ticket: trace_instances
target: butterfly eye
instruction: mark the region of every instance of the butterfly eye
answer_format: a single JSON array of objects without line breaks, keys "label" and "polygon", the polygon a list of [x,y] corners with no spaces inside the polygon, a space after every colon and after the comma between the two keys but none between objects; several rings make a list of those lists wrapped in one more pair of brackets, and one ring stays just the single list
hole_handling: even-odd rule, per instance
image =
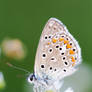
[{"label": "butterfly eye", "polygon": [[34,82],[34,77],[35,77],[32,73],[32,75],[28,77],[28,81],[32,83]]},{"label": "butterfly eye", "polygon": [[33,77],[30,77],[30,81],[33,81]]},{"label": "butterfly eye", "polygon": [[45,68],[45,66],[43,65],[41,65],[41,68]]}]

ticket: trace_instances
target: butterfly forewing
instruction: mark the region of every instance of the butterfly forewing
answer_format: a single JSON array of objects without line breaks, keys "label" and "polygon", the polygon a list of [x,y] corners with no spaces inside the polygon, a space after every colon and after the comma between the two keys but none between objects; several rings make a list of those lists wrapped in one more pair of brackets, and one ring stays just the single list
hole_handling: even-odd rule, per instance
[{"label": "butterfly forewing", "polygon": [[41,35],[39,43],[37,50],[35,62],[35,68],[34,66],[35,70],[34,68],[35,73],[38,77],[43,78],[55,79],[60,78],[60,79],[64,76],[70,75],[68,74],[70,73],[71,75],[71,71],[69,70],[73,70],[76,65],[80,63],[81,59],[81,55],[80,48],[77,42],[72,35],[68,32],[67,28],[63,25],[63,23],[58,20],[54,18],[50,18],[44,28]]}]

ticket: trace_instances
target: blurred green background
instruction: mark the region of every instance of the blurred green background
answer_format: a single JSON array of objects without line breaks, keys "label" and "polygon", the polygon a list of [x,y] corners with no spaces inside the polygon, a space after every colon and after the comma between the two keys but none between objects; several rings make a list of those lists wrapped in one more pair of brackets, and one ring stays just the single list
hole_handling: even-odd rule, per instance
[{"label": "blurred green background", "polygon": [[[5,92],[24,92],[24,88],[26,87],[26,83],[24,87],[24,79],[25,81],[27,77],[25,72],[24,72],[11,68],[5,64],[4,59],[19,67],[29,70],[31,72],[33,72],[34,62],[35,58],[36,50],[41,33],[45,24],[49,18],[54,17],[58,18],[60,20],[66,25],[70,32],[78,41],[82,49],[82,53],[83,63],[89,66],[90,67],[92,67],[92,0],[0,0],[0,44],[5,37],[17,38],[21,40],[26,46],[28,51],[27,56],[26,58],[20,61],[7,59],[7,58],[1,55],[0,58],[0,71],[3,72],[6,84],[6,85],[5,89],[1,90],[0,91]],[[92,88],[90,88],[89,91],[84,91],[87,92],[92,92]],[[20,77],[16,76],[18,75],[22,75]]]}]

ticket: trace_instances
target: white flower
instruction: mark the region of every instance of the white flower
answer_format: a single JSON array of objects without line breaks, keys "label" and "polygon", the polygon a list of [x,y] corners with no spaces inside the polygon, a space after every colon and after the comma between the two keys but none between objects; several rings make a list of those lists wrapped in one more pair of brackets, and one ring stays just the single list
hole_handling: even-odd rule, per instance
[{"label": "white flower", "polygon": [[68,89],[63,92],[74,92],[72,88],[70,86]]},{"label": "white flower", "polygon": [[4,78],[2,72],[0,72],[0,89],[3,89],[5,87],[5,83]]}]

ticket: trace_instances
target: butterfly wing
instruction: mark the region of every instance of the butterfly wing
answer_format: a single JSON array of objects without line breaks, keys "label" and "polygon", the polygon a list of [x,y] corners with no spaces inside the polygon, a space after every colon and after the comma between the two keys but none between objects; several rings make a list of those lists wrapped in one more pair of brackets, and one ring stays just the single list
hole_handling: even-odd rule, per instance
[{"label": "butterfly wing", "polygon": [[41,35],[39,43],[37,50],[36,56],[35,63],[34,71],[36,75],[37,76],[41,78],[57,79],[61,79],[62,77],[67,76],[71,74],[75,71],[75,68],[73,68],[81,62],[81,51],[77,41],[74,38],[69,32],[63,23],[58,20],[59,19],[54,18],[50,18],[44,28]]}]

